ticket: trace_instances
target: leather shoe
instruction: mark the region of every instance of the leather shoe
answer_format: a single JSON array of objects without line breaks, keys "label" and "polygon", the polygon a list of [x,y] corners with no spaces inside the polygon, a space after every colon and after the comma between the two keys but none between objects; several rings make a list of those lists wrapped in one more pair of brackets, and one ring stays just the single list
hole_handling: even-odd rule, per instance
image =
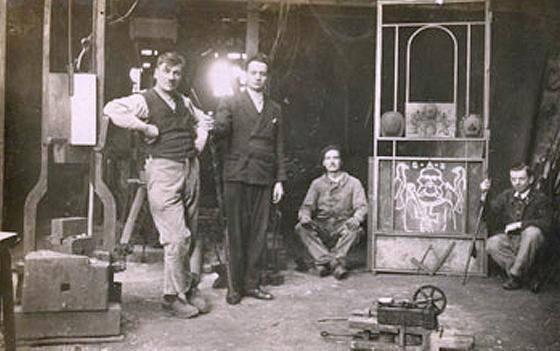
[{"label": "leather shoe", "polygon": [[266,300],[271,300],[275,297],[270,293],[265,291],[260,288],[254,288],[256,289],[251,289],[246,291],[244,296],[249,296],[257,299]]},{"label": "leather shoe", "polygon": [[199,314],[199,310],[194,306],[187,303],[176,297],[171,298],[164,298],[164,301],[162,303],[162,308],[169,313],[175,317],[185,319],[194,317]]},{"label": "leather shoe", "polygon": [[536,294],[540,292],[541,287],[542,283],[540,280],[535,280],[537,281],[533,281],[530,286],[531,291]]},{"label": "leather shoe", "polygon": [[317,268],[318,275],[321,277],[325,277],[328,276],[331,272],[331,270],[329,266],[327,265],[318,265]]},{"label": "leather shoe", "polygon": [[335,269],[334,274],[335,279],[340,280],[347,278],[348,272],[342,265],[338,265]]},{"label": "leather shoe", "polygon": [[514,276],[510,276],[506,282],[502,285],[503,289],[508,290],[517,290],[521,288],[522,286],[520,279]]},{"label": "leather shoe", "polygon": [[242,298],[241,294],[235,291],[228,291],[226,297],[226,302],[231,305],[235,305],[240,303]]},{"label": "leather shoe", "polygon": [[210,306],[208,302],[201,293],[199,289],[196,287],[192,287],[186,294],[186,298],[189,304],[194,306],[198,309],[201,314],[208,313],[210,310]]}]

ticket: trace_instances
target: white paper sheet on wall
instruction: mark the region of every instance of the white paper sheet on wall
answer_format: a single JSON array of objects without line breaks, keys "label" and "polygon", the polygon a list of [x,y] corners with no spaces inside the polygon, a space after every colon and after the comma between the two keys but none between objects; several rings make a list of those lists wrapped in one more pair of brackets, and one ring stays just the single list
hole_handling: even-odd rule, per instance
[{"label": "white paper sheet on wall", "polygon": [[93,74],[85,74],[82,73],[74,75],[74,90],[71,99],[71,137],[70,143],[73,145],[80,145],[89,146],[96,145],[96,76]]}]

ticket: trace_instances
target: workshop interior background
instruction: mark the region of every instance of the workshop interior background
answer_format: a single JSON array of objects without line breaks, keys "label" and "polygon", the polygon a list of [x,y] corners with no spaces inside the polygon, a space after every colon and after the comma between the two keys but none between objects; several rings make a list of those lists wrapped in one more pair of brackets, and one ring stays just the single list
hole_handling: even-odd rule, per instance
[{"label": "workshop interior background", "polygon": [[[375,7],[318,6],[290,5],[286,2],[266,5],[261,13],[260,49],[274,57],[271,85],[273,98],[282,103],[287,125],[287,143],[289,170],[286,199],[281,204],[284,231],[290,231],[296,221],[296,213],[311,179],[322,173],[317,156],[320,149],[331,142],[342,145],[348,157],[344,167],[367,185],[367,158],[372,155],[372,126],[375,55]],[[498,190],[508,185],[507,168],[513,161],[530,159],[535,119],[538,115],[547,59],[560,53],[560,3],[555,0],[493,0],[492,5],[494,17],[492,28],[491,91],[489,172]],[[22,232],[24,199],[38,179],[40,169],[42,25],[43,1],[8,1],[6,89],[6,128],[3,230]],[[161,41],[145,43],[160,51],[174,47],[188,57],[188,77],[184,90],[196,89],[204,110],[212,110],[217,105],[207,86],[206,73],[215,53],[244,50],[246,6],[236,2],[218,1],[167,0],[163,1],[140,1],[134,16],[178,19],[178,43]],[[56,165],[59,176],[49,178],[49,190],[39,207],[39,233],[48,233],[48,218],[66,216],[84,216],[87,208],[87,184],[84,180],[86,165]],[[107,26],[105,100],[131,93],[129,69],[140,64],[139,43],[130,40],[127,22],[117,22]],[[112,142],[111,160],[105,171],[108,183],[117,198],[120,222],[130,199],[124,180],[135,168],[128,132],[113,130],[110,135]],[[51,71],[64,72],[67,60],[65,4],[53,8]],[[72,42],[76,56],[81,48],[79,41],[91,31],[91,2],[75,1]],[[212,165],[205,151],[202,172],[203,209],[216,207]],[[109,0],[108,19],[117,17],[129,8],[133,0]],[[550,113],[559,118],[557,110]]]}]

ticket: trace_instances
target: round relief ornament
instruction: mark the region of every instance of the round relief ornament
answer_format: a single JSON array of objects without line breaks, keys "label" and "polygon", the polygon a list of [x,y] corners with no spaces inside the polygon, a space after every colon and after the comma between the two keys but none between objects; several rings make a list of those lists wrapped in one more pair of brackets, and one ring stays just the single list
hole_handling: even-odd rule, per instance
[{"label": "round relief ornament", "polygon": [[463,122],[463,127],[464,135],[468,137],[475,137],[479,136],[482,128],[482,122],[480,116],[475,114],[471,114],[465,118]]},{"label": "round relief ornament", "polygon": [[384,113],[381,117],[381,136],[399,137],[403,135],[405,123],[403,115],[397,111],[389,111]]}]

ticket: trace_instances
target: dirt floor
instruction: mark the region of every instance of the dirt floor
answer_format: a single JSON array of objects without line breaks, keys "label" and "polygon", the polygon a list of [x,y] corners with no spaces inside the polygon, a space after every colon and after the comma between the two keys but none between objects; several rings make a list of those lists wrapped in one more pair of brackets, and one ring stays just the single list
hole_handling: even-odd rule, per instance
[{"label": "dirt floor", "polygon": [[324,317],[348,317],[352,310],[367,308],[372,302],[380,297],[410,298],[419,286],[430,283],[441,288],[447,296],[448,305],[439,322],[446,328],[456,329],[476,335],[476,350],[560,350],[560,288],[554,284],[538,294],[525,290],[510,292],[502,290],[500,278],[471,278],[466,286],[462,286],[460,277],[435,277],[387,274],[374,275],[368,272],[355,272],[342,282],[331,277],[321,278],[312,272],[303,273],[290,269],[282,272],[285,278],[284,285],[268,288],[277,298],[269,302],[246,298],[239,305],[231,306],[225,302],[225,290],[212,289],[211,284],[216,277],[214,273],[205,275],[201,284],[202,292],[211,300],[212,310],[209,314],[188,320],[181,320],[166,315],[160,308],[160,289],[162,281],[162,263],[156,258],[147,263],[129,263],[127,271],[116,274],[116,280],[123,282],[122,325],[123,341],[114,343],[32,347],[43,350],[288,350],[349,350],[348,339],[326,340],[320,336],[320,331],[347,332],[347,321],[317,322]]}]

